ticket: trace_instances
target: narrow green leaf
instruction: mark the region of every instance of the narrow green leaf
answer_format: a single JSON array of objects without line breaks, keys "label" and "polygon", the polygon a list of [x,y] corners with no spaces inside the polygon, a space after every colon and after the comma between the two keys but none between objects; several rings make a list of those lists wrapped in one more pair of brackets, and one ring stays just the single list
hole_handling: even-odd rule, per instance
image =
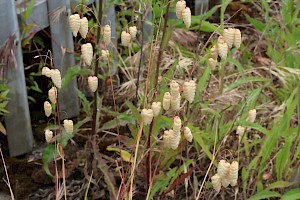
[{"label": "narrow green leaf", "polygon": [[206,67],[206,68],[203,74],[198,83],[196,92],[195,97],[195,102],[198,101],[200,101],[200,96],[202,92],[205,88],[206,84],[210,77],[210,73],[211,71],[210,67]]},{"label": "narrow green leaf", "polygon": [[121,150],[117,147],[107,147],[106,149],[109,151],[114,151],[119,153],[124,161],[128,162],[132,162],[132,156],[128,151],[124,150],[121,149]]},{"label": "narrow green leaf", "polygon": [[295,188],[297,189],[293,189],[289,191],[284,194],[283,193],[282,200],[299,200],[300,194],[300,188]]},{"label": "narrow green leaf", "polygon": [[29,3],[28,8],[27,6],[24,16],[26,22],[27,20],[30,16],[32,13],[33,8],[35,3],[35,0],[31,0]]},{"label": "narrow green leaf", "polygon": [[284,181],[276,181],[276,182],[269,184],[265,190],[270,190],[278,188],[285,188],[290,186],[294,184],[293,183]]},{"label": "narrow green leaf", "polygon": [[262,82],[269,81],[269,79],[257,77],[246,77],[248,78],[244,78],[240,79],[237,81],[233,83],[225,88],[224,87],[224,92],[230,91],[231,90],[243,84],[251,82]]},{"label": "narrow green leaf", "polygon": [[266,26],[265,24],[255,19],[250,17],[249,15],[245,14],[246,18],[258,31],[263,32],[265,30]]},{"label": "narrow green leaf", "polygon": [[140,121],[140,113],[136,107],[136,106],[132,104],[132,102],[126,100],[125,103],[127,105],[135,119],[138,121]]},{"label": "narrow green leaf", "polygon": [[84,110],[88,116],[91,116],[91,111],[90,102],[89,102],[84,94],[79,89],[75,88],[75,89],[77,92],[77,94],[79,98],[81,101],[82,107],[83,105]]},{"label": "narrow green leaf", "polygon": [[192,130],[192,133],[193,137],[197,143],[201,146],[206,155],[212,160],[213,158],[213,156],[209,149],[209,148],[206,144],[202,138],[201,134],[203,133],[200,131],[198,131]]},{"label": "narrow green leaf", "polygon": [[291,137],[289,137],[285,142],[285,143],[282,148],[278,153],[276,157],[276,166],[275,164],[277,178],[278,180],[282,180],[283,173],[286,169],[286,166],[288,162],[290,159],[290,150],[292,143],[293,138]]},{"label": "narrow green leaf", "polygon": [[259,192],[254,195],[247,200],[258,200],[265,199],[273,197],[278,197],[282,196],[277,192],[271,191],[264,191],[266,190]]}]

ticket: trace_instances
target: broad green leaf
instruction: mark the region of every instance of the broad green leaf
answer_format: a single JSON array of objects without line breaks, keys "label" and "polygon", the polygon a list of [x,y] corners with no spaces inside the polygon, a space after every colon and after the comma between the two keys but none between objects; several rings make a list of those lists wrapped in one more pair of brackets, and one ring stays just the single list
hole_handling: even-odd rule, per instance
[{"label": "broad green leaf", "polygon": [[254,195],[247,200],[258,200],[265,199],[273,197],[278,197],[282,196],[277,192],[271,191],[264,191],[266,190],[259,192]]},{"label": "broad green leaf", "polygon": [[300,194],[300,188],[295,188],[297,189],[293,189],[289,191],[282,195],[282,200],[299,200]]},{"label": "broad green leaf", "polygon": [[124,150],[121,149],[121,150],[117,147],[107,147],[106,149],[109,151],[114,151],[119,153],[124,161],[128,162],[132,162],[132,156],[128,151]]},{"label": "broad green leaf", "polygon": [[58,154],[56,150],[55,145],[51,144],[49,144],[44,150],[42,155],[43,167],[43,168],[48,175],[52,177],[53,176],[50,171],[49,168],[49,162],[53,160],[54,156],[54,154],[55,152],[57,157]]},{"label": "broad green leaf", "polygon": [[104,130],[115,128],[118,126],[116,125],[120,126],[124,126],[128,124],[135,124],[136,121],[135,120],[134,116],[133,116],[129,114],[123,113],[119,113],[117,117],[118,119],[118,125],[116,119],[113,119],[103,124],[101,128],[99,129]]},{"label": "broad green leaf", "polygon": [[87,68],[82,69],[78,66],[74,66],[69,68],[68,69],[62,80],[62,83],[61,90],[64,90],[73,79],[76,75],[87,75],[92,74],[90,69],[85,69]]}]

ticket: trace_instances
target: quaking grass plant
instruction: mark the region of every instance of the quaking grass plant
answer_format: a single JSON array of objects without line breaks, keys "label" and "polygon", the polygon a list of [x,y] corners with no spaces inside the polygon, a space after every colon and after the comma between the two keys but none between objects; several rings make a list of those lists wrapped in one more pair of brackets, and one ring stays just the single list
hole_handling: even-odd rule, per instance
[{"label": "quaking grass plant", "polygon": [[[45,103],[45,115],[51,116],[53,106],[57,117],[53,121],[59,125],[45,131],[47,142],[54,143],[49,145],[45,151],[43,158],[45,169],[49,172],[48,163],[51,159],[59,157],[64,160],[63,148],[79,132],[82,125],[91,122],[86,144],[86,172],[89,176],[85,197],[89,196],[99,180],[103,176],[111,199],[159,198],[163,199],[167,196],[174,198],[210,199],[217,198],[258,199],[276,197],[291,199],[299,193],[299,188],[288,191],[293,184],[290,171],[297,173],[294,166],[298,164],[299,149],[298,125],[290,123],[295,119],[296,110],[299,109],[297,90],[293,91],[283,102],[275,113],[269,113],[272,118],[264,121],[264,104],[270,105],[270,98],[269,94],[270,78],[264,76],[250,66],[245,66],[232,56],[247,48],[242,43],[241,31],[237,28],[227,25],[224,19],[225,9],[232,1],[224,1],[221,6],[214,7],[203,16],[202,21],[192,16],[185,1],[160,1],[161,9],[160,18],[155,18],[153,26],[157,31],[150,42],[143,40],[144,31],[143,26],[149,7],[144,1],[140,7],[132,3],[126,5],[131,8],[130,13],[139,13],[127,19],[128,11],[124,11],[118,27],[118,37],[121,45],[117,47],[111,43],[111,29],[109,24],[101,24],[102,2],[96,12],[82,4],[78,5],[78,14],[69,15],[69,22],[74,36],[85,38],[81,45],[82,66],[71,68],[62,81],[58,70],[43,68],[43,74],[50,77],[57,89],[52,89],[49,95],[51,102]],[[83,76],[93,96],[91,104],[84,93],[77,90],[87,117],[71,126],[72,121],[64,120],[64,129],[60,128],[59,110],[56,98],[59,87],[63,88],[75,74]],[[188,30],[197,28],[212,32],[210,39],[200,51],[190,52],[170,39],[177,26]],[[108,44],[118,51],[120,60],[119,75],[124,74],[135,88],[135,102],[126,101],[117,103],[116,80],[111,74],[112,52],[108,48]],[[114,153],[115,162],[111,162],[98,150],[102,142],[97,137],[108,137],[107,133],[118,141],[105,147],[107,151]],[[99,90],[99,83],[107,80],[113,105],[107,108],[102,101],[103,95]],[[204,21],[220,8],[221,21],[219,26]],[[96,25],[88,27],[88,20],[84,16],[83,7],[96,17]],[[168,51],[174,51],[183,56],[173,60],[171,64],[166,61],[165,57]],[[183,71],[177,69],[182,58],[191,58],[194,62],[184,67],[189,70]],[[174,6],[178,19],[169,19],[169,13]],[[96,29],[96,40],[89,40],[88,34]],[[109,115],[114,119],[103,121],[103,114]],[[108,166],[119,173],[116,177]],[[232,71],[227,70],[233,65],[237,70]],[[56,169],[57,192],[59,179]],[[137,65],[130,61],[134,59],[138,60]],[[218,34],[218,40],[211,39]],[[59,134],[53,134],[56,129]]]}]

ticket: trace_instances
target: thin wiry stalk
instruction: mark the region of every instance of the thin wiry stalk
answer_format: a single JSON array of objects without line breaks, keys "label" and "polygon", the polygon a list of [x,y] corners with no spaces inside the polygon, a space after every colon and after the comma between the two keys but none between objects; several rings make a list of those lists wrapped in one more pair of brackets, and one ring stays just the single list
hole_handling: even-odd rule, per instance
[{"label": "thin wiry stalk", "polygon": [[[122,168],[122,179],[125,178],[124,173],[122,154],[121,147],[121,143],[120,132],[119,125],[118,114],[117,116],[116,114],[115,120],[116,120],[118,139],[118,143],[120,150],[121,164],[122,166],[121,170]],[[114,112],[117,114],[117,108],[115,95],[114,93],[113,80],[111,72],[111,69],[109,61],[108,60],[108,65],[110,77],[110,83],[112,94],[114,108]]]},{"label": "thin wiry stalk", "polygon": [[142,16],[141,25],[141,51],[139,63],[138,70],[137,78],[136,87],[136,104],[138,101],[138,94],[139,86],[140,74],[142,62],[143,57],[143,53],[144,39],[144,18],[145,12],[143,12],[141,18]]},{"label": "thin wiry stalk", "polygon": [[[96,133],[96,123],[97,105],[98,91],[94,92],[93,110],[92,119],[92,135],[95,135]],[[99,24],[97,28],[97,34],[96,43],[98,46],[100,39],[101,30],[102,18],[102,12],[103,0],[101,0],[99,1],[98,16]],[[94,72],[95,76],[98,76],[99,70],[99,59],[100,57],[97,53],[96,56],[95,70]]]},{"label": "thin wiry stalk", "polygon": [[212,167],[216,157],[217,152],[216,151],[217,138],[218,132],[218,130],[219,124],[217,120],[216,127],[216,131],[214,144],[213,151],[213,157],[209,166],[209,168],[208,168],[204,178],[202,182],[201,186],[197,195],[196,200],[198,200],[200,197],[200,195],[204,186],[205,182],[210,170]]},{"label": "thin wiry stalk", "polygon": [[7,179],[6,181],[3,177],[3,179],[6,183],[9,188],[10,193],[12,200],[16,199],[14,197],[14,196],[11,186],[9,177],[6,166],[2,151],[1,146],[0,144],[0,151],[1,157],[5,172],[6,176],[6,180]]},{"label": "thin wiry stalk", "polygon": [[168,1],[165,14],[165,18],[162,31],[163,33],[162,39],[161,42],[159,51],[157,61],[156,71],[155,78],[155,90],[157,89],[158,83],[159,67],[161,65],[162,59],[162,55],[164,50],[163,43],[166,36],[166,32],[168,17],[169,10],[171,2],[171,0],[168,0]]}]

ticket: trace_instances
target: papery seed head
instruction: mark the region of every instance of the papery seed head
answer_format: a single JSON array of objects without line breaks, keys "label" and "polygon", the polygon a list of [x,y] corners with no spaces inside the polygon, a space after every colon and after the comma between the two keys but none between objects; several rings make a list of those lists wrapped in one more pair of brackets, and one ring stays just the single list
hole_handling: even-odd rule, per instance
[{"label": "papery seed head", "polygon": [[171,97],[170,93],[169,92],[165,92],[163,99],[163,109],[165,110],[169,110],[170,109]]},{"label": "papery seed head", "polygon": [[217,60],[218,54],[218,50],[217,46],[213,46],[210,50],[210,55],[212,59]]},{"label": "papery seed head", "polygon": [[51,76],[51,70],[47,67],[43,67],[42,70],[42,75],[46,75],[45,76],[50,78]]},{"label": "papery seed head", "polygon": [[228,163],[228,162],[224,160],[220,160],[219,164],[218,165],[217,172],[221,179],[224,179],[228,177],[230,170],[230,163]]},{"label": "papery seed head", "polygon": [[240,138],[244,135],[245,131],[245,127],[239,126],[238,125],[236,132],[236,133]]},{"label": "papery seed head", "polygon": [[101,54],[102,58],[106,61],[108,61],[109,55],[109,51],[107,50],[101,50]]},{"label": "papery seed head", "polygon": [[132,39],[135,39],[136,37],[137,31],[137,27],[135,26],[131,26],[133,27],[129,27],[129,32],[131,36]]},{"label": "papery seed head", "polygon": [[51,104],[47,101],[45,101],[44,104],[44,111],[46,116],[49,117],[50,116],[52,112],[52,108]]},{"label": "papery seed head", "polygon": [[91,91],[93,92],[97,91],[98,85],[98,77],[96,76],[89,76],[88,79],[88,85]]},{"label": "papery seed head", "polygon": [[184,127],[184,135],[185,137],[188,142],[192,142],[193,138],[193,136],[190,129],[188,127]]},{"label": "papery seed head", "polygon": [[191,24],[191,11],[189,7],[185,7],[187,8],[183,9],[182,14],[182,16],[184,23],[185,24],[187,28],[189,28]]},{"label": "papery seed head", "polygon": [[180,140],[181,136],[179,135],[174,134],[174,131],[172,130],[166,130],[165,132],[164,130],[163,140],[164,146],[168,148],[170,148],[174,150],[176,150],[178,147]]},{"label": "papery seed head", "polygon": [[196,85],[195,81],[191,80],[188,82],[184,82],[183,89],[183,95],[189,103],[192,103],[194,99],[196,90]]},{"label": "papery seed head", "polygon": [[85,39],[87,35],[88,31],[88,19],[85,17],[84,17],[80,19],[80,24],[79,33],[81,34],[82,38],[83,38]]},{"label": "papery seed head", "polygon": [[212,58],[209,58],[208,60],[208,64],[210,67],[212,71],[213,69],[213,71],[217,69],[218,61]]},{"label": "papery seed head", "polygon": [[180,109],[180,105],[181,97],[179,93],[178,97],[174,97],[172,95],[170,101],[171,109],[174,111],[179,111]]},{"label": "papery seed head", "polygon": [[181,125],[181,120],[179,116],[175,116],[174,119],[173,129],[175,136],[181,135],[180,134],[181,127],[182,123]]},{"label": "papery seed head", "polygon": [[227,43],[219,43],[218,46],[218,52],[219,56],[223,59],[226,59],[227,57],[228,51],[228,47]]},{"label": "papery seed head", "polygon": [[239,49],[242,42],[242,40],[241,33],[239,29],[234,29],[234,46],[238,49]]},{"label": "papery seed head", "polygon": [[93,48],[91,44],[92,43],[85,43],[87,44],[82,44],[81,47],[82,57],[85,63],[89,66],[90,66],[92,61],[93,55]]},{"label": "papery seed head", "polygon": [[179,84],[174,80],[172,80],[170,84],[170,93],[172,97],[176,98],[180,95]]},{"label": "papery seed head", "polygon": [[51,69],[51,79],[55,86],[59,89],[61,88],[61,85],[62,83],[60,71],[57,69]]},{"label": "papery seed head", "polygon": [[253,109],[249,111],[248,116],[246,121],[250,123],[254,123],[254,122],[256,118],[256,109]]},{"label": "papery seed head", "polygon": [[161,102],[153,102],[151,106],[151,108],[153,111],[153,116],[155,117],[159,115],[161,108]]},{"label": "papery seed head", "polygon": [[64,127],[67,133],[72,134],[73,132],[73,121],[72,120],[68,120],[66,119],[62,122],[64,123]]},{"label": "papery seed head", "polygon": [[130,34],[125,31],[122,31],[121,36],[121,44],[124,46],[130,46],[131,36]]},{"label": "papery seed head", "polygon": [[224,29],[223,37],[225,42],[226,43],[227,43],[229,49],[231,49],[233,45],[235,37],[235,29],[231,28],[227,29]]},{"label": "papery seed head", "polygon": [[80,26],[80,18],[79,14],[73,14],[75,15],[70,15],[69,18],[69,24],[72,31],[74,37],[77,37],[77,34],[79,30]]},{"label": "papery seed head", "polygon": [[182,12],[185,8],[186,6],[186,2],[183,0],[184,1],[181,0],[177,2],[176,5],[176,15],[178,19],[181,19],[182,17]]},{"label": "papery seed head", "polygon": [[141,112],[141,118],[143,122],[144,125],[148,125],[151,124],[151,123],[153,119],[153,110],[151,109],[143,109]]},{"label": "papery seed head", "polygon": [[217,45],[225,43],[224,37],[220,35],[217,40],[217,44],[219,44]]},{"label": "papery seed head", "polygon": [[46,129],[45,132],[45,138],[47,143],[50,143],[53,137],[53,132],[48,129]]},{"label": "papery seed head", "polygon": [[220,192],[221,188],[221,179],[219,175],[217,174],[215,174],[215,175],[211,177],[211,182],[215,191],[218,193]]},{"label": "papery seed head", "polygon": [[104,27],[103,36],[104,43],[107,45],[108,44],[111,42],[111,27],[109,25],[105,25]]},{"label": "papery seed head", "polygon": [[229,178],[228,178],[230,182],[231,187],[232,186],[236,186],[237,185],[238,177],[239,163],[237,161],[233,161],[230,165],[230,169]]},{"label": "papery seed head", "polygon": [[48,92],[49,100],[50,98],[51,103],[56,104],[57,95],[57,91],[56,87],[52,87]]}]

